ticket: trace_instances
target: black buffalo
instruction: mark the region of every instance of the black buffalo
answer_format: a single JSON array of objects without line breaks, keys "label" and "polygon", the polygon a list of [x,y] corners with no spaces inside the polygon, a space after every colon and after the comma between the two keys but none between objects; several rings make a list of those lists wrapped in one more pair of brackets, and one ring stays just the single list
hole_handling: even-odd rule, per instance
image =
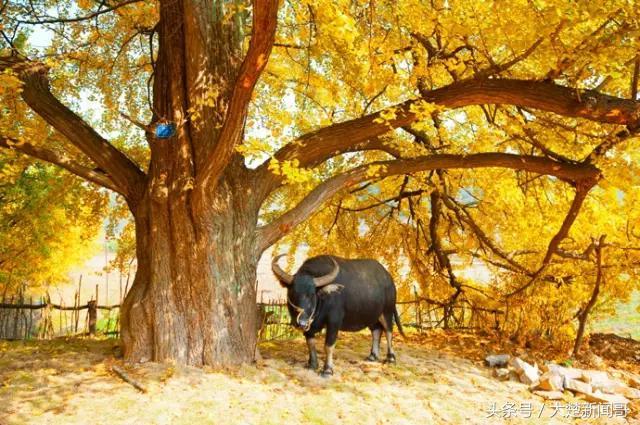
[{"label": "black buffalo", "polygon": [[400,332],[404,336],[396,308],[396,289],[391,276],[385,268],[377,261],[369,259],[346,259],[334,256],[323,255],[307,259],[294,275],[287,274],[277,263],[281,255],[274,258],[272,262],[272,270],[283,286],[287,288],[287,299],[292,322],[303,330],[309,350],[308,367],[315,370],[318,366],[314,335],[326,327],[325,350],[326,358],[322,375],[327,376],[333,374],[333,352],[339,331],[358,331],[368,327],[372,333],[372,348],[367,360],[374,361],[379,359],[380,339],[382,330],[386,332],[387,346],[387,362],[395,362],[395,356],[392,345],[392,333],[394,319],[397,324]]}]

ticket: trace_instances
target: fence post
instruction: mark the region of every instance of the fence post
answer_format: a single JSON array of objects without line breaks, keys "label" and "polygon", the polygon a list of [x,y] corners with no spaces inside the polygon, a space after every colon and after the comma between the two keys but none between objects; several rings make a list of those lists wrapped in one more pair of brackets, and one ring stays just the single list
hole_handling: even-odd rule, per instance
[{"label": "fence post", "polygon": [[95,335],[96,331],[97,313],[97,302],[94,300],[92,300],[88,302],[88,306],[89,328],[89,334],[91,335]]},{"label": "fence post", "polygon": [[[82,282],[83,276],[81,273],[79,279],[78,283],[78,287],[76,301],[76,307],[80,307],[81,298],[82,286]],[[74,333],[77,334],[78,332],[78,328],[80,312],[80,309],[79,309],[75,311],[75,320]]]},{"label": "fence post", "polygon": [[[18,328],[20,309],[16,308],[15,311],[15,316],[13,325],[13,339],[19,339]],[[23,297],[21,292],[18,298],[18,302],[19,304],[23,304]]]},{"label": "fence post", "polygon": [[[29,321],[28,328],[26,334],[26,339],[30,339],[32,333],[33,319],[33,309],[29,309]],[[29,304],[33,306],[33,296],[30,296],[30,300]]]}]

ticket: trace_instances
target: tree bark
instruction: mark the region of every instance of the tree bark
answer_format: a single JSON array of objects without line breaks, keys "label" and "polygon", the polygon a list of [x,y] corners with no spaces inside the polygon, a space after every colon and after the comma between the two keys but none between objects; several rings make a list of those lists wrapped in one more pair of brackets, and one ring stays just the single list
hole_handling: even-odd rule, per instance
[{"label": "tree bark", "polygon": [[[255,0],[253,10],[253,33],[247,54],[242,61],[242,25],[228,19],[228,13],[235,13],[222,2],[196,1],[185,2],[160,2],[159,52],[155,67],[153,94],[153,122],[164,120],[177,124],[176,134],[169,139],[159,140],[150,135],[151,159],[144,197],[130,200],[129,205],[135,218],[138,270],[132,287],[123,304],[122,331],[125,358],[130,361],[175,361],[180,364],[222,366],[253,361],[256,345],[256,327],[255,286],[257,263],[261,253],[255,241],[260,204],[252,192],[254,178],[234,149],[243,137],[247,105],[254,85],[267,61],[274,35],[278,1]],[[213,106],[204,101],[214,93]],[[202,178],[209,171],[215,178]]]},{"label": "tree bark", "polygon": [[205,203],[189,205],[187,196],[171,193],[169,203],[151,196],[144,199],[135,209],[138,269],[133,285],[124,302],[122,310],[122,335],[125,359],[129,361],[175,361],[180,364],[222,366],[252,361],[256,344],[255,279],[259,253],[255,250],[254,231],[257,220],[257,211],[246,198],[247,191],[238,187],[232,179],[227,179]]}]

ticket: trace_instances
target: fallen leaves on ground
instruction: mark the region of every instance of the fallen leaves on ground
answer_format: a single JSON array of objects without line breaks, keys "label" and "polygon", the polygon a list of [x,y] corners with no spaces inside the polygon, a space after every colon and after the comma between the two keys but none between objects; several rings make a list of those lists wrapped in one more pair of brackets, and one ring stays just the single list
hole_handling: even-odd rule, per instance
[{"label": "fallen leaves on ground", "polygon": [[[537,414],[544,403],[519,382],[498,382],[481,363],[481,353],[495,349],[493,336],[439,331],[413,335],[406,340],[396,339],[397,364],[369,363],[363,360],[370,350],[370,337],[365,334],[341,334],[335,354],[335,375],[329,380],[304,367],[307,359],[306,343],[301,339],[265,343],[260,346],[263,359],[255,364],[226,370],[202,369],[166,364],[125,365],[115,356],[117,341],[111,340],[77,339],[23,342],[0,342],[0,417],[8,424],[85,424],[90,417],[93,424],[145,423],[152,424],[173,424],[218,423],[222,419],[228,424],[334,423],[355,424],[439,424],[532,423],[524,418],[501,419],[486,417],[490,405],[530,403]],[[144,384],[149,392],[141,393],[111,372],[112,364],[121,365],[132,378]],[[569,419],[558,416],[545,419],[545,423],[576,423]]]}]

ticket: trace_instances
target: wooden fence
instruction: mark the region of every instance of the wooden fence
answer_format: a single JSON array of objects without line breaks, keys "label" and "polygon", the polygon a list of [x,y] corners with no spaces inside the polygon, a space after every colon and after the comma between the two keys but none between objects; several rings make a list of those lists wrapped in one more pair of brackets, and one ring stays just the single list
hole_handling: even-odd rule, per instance
[{"label": "wooden fence", "polygon": [[473,305],[466,301],[462,301],[453,305],[449,305],[441,302],[431,300],[426,298],[417,297],[413,300],[405,301],[400,301],[396,303],[401,322],[404,327],[411,327],[419,330],[435,328],[473,329],[486,328],[500,329],[501,322],[500,322],[503,311],[496,309],[491,309],[480,306]]},{"label": "wooden fence", "polygon": [[[77,296],[74,305],[54,304],[43,298],[35,302],[31,297],[28,301],[22,296],[7,300],[3,299],[0,305],[0,339],[45,339],[61,336],[90,335],[99,334],[118,337],[119,333],[119,305],[106,306],[97,304],[96,300],[91,300],[81,306]],[[404,328],[415,328],[420,332],[425,329],[441,327],[460,329],[487,328],[499,328],[502,311],[475,306],[468,303],[460,303],[450,306],[423,298],[417,298],[409,301],[401,301],[397,303],[400,320]],[[259,324],[258,335],[260,341],[288,339],[295,337],[299,332],[292,327],[286,301],[257,302]]]},{"label": "wooden fence", "polygon": [[[426,329],[437,328],[470,329],[490,328],[499,329],[503,312],[500,310],[481,307],[464,302],[451,306],[424,298],[417,298],[413,300],[396,302],[400,321],[405,328],[413,328],[420,332]],[[260,326],[259,335],[260,341],[291,338],[300,333],[291,326],[291,320],[288,310],[286,301],[258,302]]]},{"label": "wooden fence", "polygon": [[[92,335],[99,333],[116,336],[119,334],[119,304],[109,306],[105,305],[98,305],[96,299],[91,299],[85,304],[80,305],[80,298],[77,292],[72,305],[55,304],[50,301],[50,297],[36,299],[32,297],[26,298],[23,293],[8,299],[3,296],[0,304],[0,339],[16,340],[39,339],[47,339],[59,336]],[[118,313],[113,316],[112,311]]]}]

